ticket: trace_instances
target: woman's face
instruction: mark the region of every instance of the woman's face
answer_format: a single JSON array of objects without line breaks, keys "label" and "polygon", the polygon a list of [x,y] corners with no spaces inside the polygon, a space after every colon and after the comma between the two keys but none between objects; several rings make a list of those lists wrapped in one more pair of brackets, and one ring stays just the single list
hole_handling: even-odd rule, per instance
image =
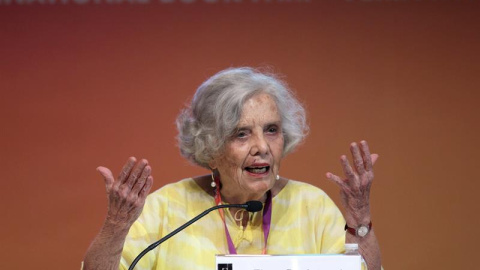
[{"label": "woman's face", "polygon": [[284,139],[281,124],[281,118],[274,100],[269,94],[262,93],[254,96],[246,101],[243,107],[242,114],[238,124],[236,133],[226,142],[225,150],[223,154],[212,161],[212,167],[219,171],[222,187],[221,194],[231,203],[243,203],[249,200],[260,200],[266,192],[274,186],[275,178],[278,173],[284,145]]}]

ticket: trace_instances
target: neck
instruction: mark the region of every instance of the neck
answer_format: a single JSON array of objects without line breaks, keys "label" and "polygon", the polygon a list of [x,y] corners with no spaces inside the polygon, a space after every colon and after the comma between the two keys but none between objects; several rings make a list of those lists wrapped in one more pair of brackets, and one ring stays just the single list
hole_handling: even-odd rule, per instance
[{"label": "neck", "polygon": [[[229,208],[229,211],[237,224],[239,226],[244,230],[246,228],[249,221],[252,216],[251,216],[249,212],[242,208]],[[225,198],[223,193],[220,190],[220,196],[222,201],[226,203],[233,204],[242,204],[249,201],[253,200],[260,201],[263,203],[266,203],[270,191],[258,197],[259,198],[255,197],[247,197],[247,199],[244,199],[246,197],[239,196],[235,197],[235,196],[228,197],[226,198],[231,198],[231,200],[229,200]],[[242,199],[238,199],[238,198],[242,198]],[[271,192],[270,195],[271,197]]]},{"label": "neck", "polygon": [[220,192],[221,197],[223,202],[225,202],[231,204],[241,204],[245,203],[249,201],[259,201],[263,203],[265,203],[267,197],[266,193],[257,195],[246,194],[248,195],[240,194],[231,194],[223,189],[221,189]]}]

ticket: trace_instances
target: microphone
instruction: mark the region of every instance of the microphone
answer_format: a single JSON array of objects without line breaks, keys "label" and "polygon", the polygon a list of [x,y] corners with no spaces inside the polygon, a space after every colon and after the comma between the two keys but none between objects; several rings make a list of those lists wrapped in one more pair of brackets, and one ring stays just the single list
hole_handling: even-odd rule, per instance
[{"label": "microphone", "polygon": [[244,208],[249,212],[257,212],[262,210],[263,208],[263,204],[259,201],[249,201],[244,204],[245,207],[238,207],[240,208]]},{"label": "microphone", "polygon": [[128,269],[129,270],[133,270],[135,266],[142,257],[147,253],[176,234],[195,222],[212,211],[222,208],[242,208],[249,212],[257,212],[263,209],[263,204],[259,201],[249,201],[244,204],[217,205],[206,210],[192,219],[170,233],[156,242],[155,242],[149,246],[138,255],[134,260]]}]

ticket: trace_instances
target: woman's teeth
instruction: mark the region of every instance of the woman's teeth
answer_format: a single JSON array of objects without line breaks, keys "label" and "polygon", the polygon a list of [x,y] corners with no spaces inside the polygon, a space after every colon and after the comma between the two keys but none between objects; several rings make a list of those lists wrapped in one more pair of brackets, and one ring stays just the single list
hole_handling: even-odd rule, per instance
[{"label": "woman's teeth", "polygon": [[269,167],[268,166],[266,167],[247,167],[246,170],[252,173],[259,174],[260,174],[264,173],[268,171]]}]

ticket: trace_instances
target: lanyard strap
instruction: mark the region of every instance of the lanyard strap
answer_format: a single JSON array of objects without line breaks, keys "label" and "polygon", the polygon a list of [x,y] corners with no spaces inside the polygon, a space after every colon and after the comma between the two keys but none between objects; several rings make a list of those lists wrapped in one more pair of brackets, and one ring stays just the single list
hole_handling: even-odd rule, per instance
[{"label": "lanyard strap", "polygon": [[[267,250],[267,242],[270,230],[271,225],[272,201],[271,190],[267,191],[267,196],[263,212],[262,221],[262,226],[264,234],[264,247],[262,250],[262,254],[266,254]],[[225,219],[225,215],[223,209],[219,209],[219,212],[224,224],[227,241],[229,249],[229,254],[237,254],[237,252],[228,230]],[[220,185],[218,177],[215,177],[216,187],[215,199],[216,205],[222,204],[221,200],[220,189]]]}]

